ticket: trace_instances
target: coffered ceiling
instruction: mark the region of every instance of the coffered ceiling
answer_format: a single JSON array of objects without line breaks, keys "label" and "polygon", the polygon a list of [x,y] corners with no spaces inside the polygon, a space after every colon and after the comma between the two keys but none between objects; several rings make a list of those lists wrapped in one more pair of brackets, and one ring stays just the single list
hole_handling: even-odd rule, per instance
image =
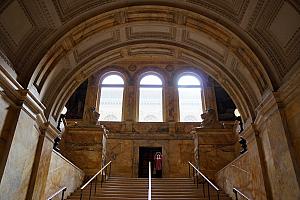
[{"label": "coffered ceiling", "polygon": [[[19,80],[24,86],[29,82],[38,64],[51,47],[64,35],[74,27],[81,23],[82,28],[87,30],[94,25],[83,22],[103,13],[117,9],[122,9],[133,6],[163,6],[182,9],[208,18],[225,27],[241,38],[259,58],[275,87],[279,86],[283,78],[292,68],[299,67],[300,49],[300,3],[296,0],[201,0],[128,0],[32,0],[2,0],[0,6],[0,47],[2,59],[16,71]],[[146,37],[144,33],[149,32],[149,38],[164,37],[173,39],[177,36],[174,27],[166,27],[155,25],[147,26],[141,25],[126,28],[126,37],[136,39],[140,37]],[[86,45],[77,45],[77,59],[98,47],[92,45],[94,35],[85,39]],[[135,17],[125,12],[127,16],[121,14],[115,15],[110,20],[106,20],[102,26],[114,26],[118,22],[130,21],[130,17],[138,18],[139,13],[134,13]],[[177,13],[165,13],[164,21],[171,23],[175,20],[185,26],[187,22],[185,17]],[[119,40],[121,36],[117,29],[111,32],[100,33],[103,41],[109,43]],[[199,42],[202,38],[195,38],[191,32],[185,32],[182,36],[185,41],[192,43]],[[148,9],[153,22],[157,16],[155,10]],[[216,56],[221,60],[222,48],[216,47]],[[83,40],[79,34],[76,40]]]}]

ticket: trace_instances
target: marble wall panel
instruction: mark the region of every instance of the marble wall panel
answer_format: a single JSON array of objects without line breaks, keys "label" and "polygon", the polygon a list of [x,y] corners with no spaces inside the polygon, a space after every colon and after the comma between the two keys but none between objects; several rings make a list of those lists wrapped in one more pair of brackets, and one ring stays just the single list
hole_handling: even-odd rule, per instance
[{"label": "marble wall panel", "polygon": [[6,116],[7,114],[9,105],[7,101],[5,101],[5,98],[4,100],[2,95],[0,95],[0,136],[1,138],[2,129],[4,125]]},{"label": "marble wall panel", "polygon": [[2,159],[4,153],[7,140],[6,136],[4,132],[5,132],[4,128],[5,124],[5,120],[7,120],[8,111],[9,107],[9,103],[5,100],[1,94],[0,95],[0,158]]},{"label": "marble wall panel", "polygon": [[35,122],[26,112],[22,110],[19,117],[19,122],[17,125],[9,153],[4,172],[1,182],[0,189],[0,200],[21,200],[25,199],[31,174],[37,144],[39,135],[38,131],[34,127]]},{"label": "marble wall panel", "polygon": [[[293,164],[291,152],[289,148],[284,126],[283,127],[282,118],[279,112],[275,111],[268,119],[266,123],[266,127],[261,130],[261,138],[266,162],[266,166],[270,182],[272,192],[272,196],[276,199],[300,199],[300,194],[299,185],[296,176],[296,172]],[[290,190],[291,187],[294,190]]]},{"label": "marble wall panel", "polygon": [[165,173],[170,177],[188,177],[188,161],[193,162],[194,158],[193,150],[194,148],[193,141],[189,140],[170,140],[168,143],[168,156],[165,161],[165,162],[168,161],[169,163],[169,171]]},{"label": "marble wall panel", "polygon": [[65,132],[62,139],[62,143],[60,147],[62,152],[65,157],[85,172],[86,176],[90,176],[94,175],[97,171],[101,169],[102,137],[102,132],[100,128],[89,129],[79,128],[77,129],[69,129],[68,132]]},{"label": "marble wall panel", "polygon": [[224,167],[229,163],[236,158],[235,146],[233,145],[199,145],[199,160],[200,170],[207,176],[211,179],[215,179],[214,178],[215,173]]},{"label": "marble wall panel", "polygon": [[134,177],[133,173],[133,140],[126,140],[112,139],[108,139],[107,142],[107,153],[108,161],[112,160],[112,176],[133,177]]},{"label": "marble wall panel", "polygon": [[295,95],[295,99],[287,104],[284,109],[288,127],[290,135],[291,141],[290,140],[292,147],[290,148],[294,151],[295,155],[295,159],[298,166],[300,168],[300,122],[300,94],[296,94],[298,95]]},{"label": "marble wall panel", "polygon": [[[53,150],[51,159],[50,164],[49,171],[46,184],[45,195],[44,199],[48,198],[49,197],[53,194],[60,189],[64,187],[67,187],[65,198],[78,188],[82,183],[85,175],[84,172],[77,167],[65,158],[60,154]],[[56,200],[60,200],[61,196]]]},{"label": "marble wall panel", "polygon": [[194,135],[195,144],[199,145],[198,146],[198,160],[201,171],[207,176],[211,179],[215,179],[214,178],[215,173],[224,167],[229,163],[235,159],[238,155],[236,148],[236,144],[238,139],[236,135],[233,133],[231,129],[197,129],[197,131],[190,132]]},{"label": "marble wall panel", "polygon": [[139,156],[139,147],[162,147],[163,161],[163,177],[188,177],[188,167],[187,162],[193,160],[193,140],[135,140],[131,140],[109,139],[108,142],[108,157],[113,160],[112,175],[115,176],[136,177],[138,176]]},{"label": "marble wall panel", "polygon": [[248,143],[248,151],[238,157],[222,169],[216,173],[215,179],[218,186],[219,186],[228,194],[234,199],[234,195],[232,191],[233,187],[237,188],[242,192],[249,198],[258,200],[267,199],[266,194],[264,182],[262,169],[258,152],[258,148],[254,139],[252,142]]},{"label": "marble wall panel", "polygon": [[[164,159],[163,177],[187,177],[188,173],[188,161],[195,162],[194,155],[194,145],[193,134],[188,133],[196,123],[185,123],[182,125],[179,123],[156,123],[131,123],[133,130],[121,127],[128,125],[125,123],[113,123],[105,122],[104,125],[109,130],[107,138],[107,162],[112,159],[112,176],[138,177],[139,155],[139,147],[162,147]],[[62,151],[64,155],[78,166],[85,172],[87,176],[91,176],[99,170],[101,165],[102,141],[101,137],[102,133],[99,128],[77,127],[73,127],[67,129],[63,137]],[[199,131],[198,141],[200,149],[200,157],[201,169],[205,171],[209,177],[213,177],[214,173],[233,160],[237,156],[235,144],[237,140],[231,129],[204,129]],[[170,127],[174,128],[175,132],[169,132]]]},{"label": "marble wall panel", "polygon": [[[34,166],[33,171],[36,170],[36,177],[30,177],[35,179],[33,191],[31,190],[27,191],[31,193],[32,194],[28,195],[27,196],[28,199],[30,195],[30,198],[35,199],[43,199],[43,198],[45,191],[47,180],[49,169],[51,158],[53,146],[53,141],[51,140],[46,136],[40,136],[40,137],[36,153],[36,161],[34,162],[38,162],[38,166]],[[37,151],[41,151],[40,153]],[[36,168],[37,168],[39,169],[35,169]]]}]

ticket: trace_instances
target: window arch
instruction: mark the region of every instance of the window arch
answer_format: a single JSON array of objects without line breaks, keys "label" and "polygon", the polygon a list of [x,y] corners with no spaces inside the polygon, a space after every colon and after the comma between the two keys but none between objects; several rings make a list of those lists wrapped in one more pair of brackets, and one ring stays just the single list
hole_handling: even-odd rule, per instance
[{"label": "window arch", "polygon": [[201,116],[202,112],[203,114],[202,93],[201,82],[199,77],[191,73],[183,73],[179,78],[177,82],[178,92],[179,102],[180,122],[195,122],[202,121]]},{"label": "window arch", "polygon": [[162,122],[163,120],[163,102],[162,87],[163,83],[161,78],[157,75],[153,73],[147,73],[147,74],[143,76],[140,80],[139,85],[139,119],[140,122]]},{"label": "window arch", "polygon": [[99,110],[100,115],[99,120],[102,121],[122,121],[122,111],[123,99],[124,83],[124,79],[118,74],[113,72],[106,75],[105,75],[100,84],[100,88],[101,92],[100,91]]}]

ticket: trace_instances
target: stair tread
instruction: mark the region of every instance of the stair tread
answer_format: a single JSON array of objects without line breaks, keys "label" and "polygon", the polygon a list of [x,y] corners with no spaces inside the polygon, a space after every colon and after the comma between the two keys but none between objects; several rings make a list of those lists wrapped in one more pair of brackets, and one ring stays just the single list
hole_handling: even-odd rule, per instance
[{"label": "stair tread", "polygon": [[[102,184],[102,188],[100,182],[95,183],[92,183],[92,194],[94,194],[95,186],[97,193],[92,199],[111,200],[115,199],[122,200],[147,200],[148,192],[148,178],[137,178],[115,177],[110,177],[106,182]],[[201,184],[200,184],[197,189],[197,185],[192,182],[194,181],[190,178],[155,178],[151,179],[152,183],[152,200],[165,200],[169,199],[176,200],[207,200],[208,198],[203,198],[203,188]],[[79,200],[80,198],[81,192],[80,188],[74,192],[66,199],[71,200]],[[88,199],[90,191],[90,185],[82,191],[83,196],[82,200]],[[220,200],[227,200],[232,199],[222,191],[219,191]],[[210,190],[211,199],[213,200],[217,199],[217,192],[212,187]],[[207,185],[205,185],[205,193],[207,197]]]}]

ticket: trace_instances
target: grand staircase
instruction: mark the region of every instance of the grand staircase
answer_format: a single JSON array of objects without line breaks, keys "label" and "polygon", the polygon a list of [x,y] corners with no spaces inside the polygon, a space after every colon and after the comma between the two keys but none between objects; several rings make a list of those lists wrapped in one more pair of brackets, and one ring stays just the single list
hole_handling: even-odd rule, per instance
[{"label": "grand staircase", "polygon": [[[94,196],[95,186],[93,182],[91,191],[92,195],[91,199],[102,200],[126,200],[130,199],[135,200],[147,200],[148,196],[148,179],[144,178],[134,178],[114,177],[110,177],[108,181],[103,184],[102,189],[100,183],[97,183],[96,188],[96,196]],[[205,197],[204,197],[202,184],[199,184],[199,189],[193,182],[190,178],[152,178],[152,200],[204,200],[208,199],[207,194],[207,182],[205,185]],[[69,200],[80,200],[80,189],[79,189],[68,197]],[[83,200],[89,200],[90,186],[83,190]],[[215,200],[217,199],[217,192],[210,188],[210,199]],[[231,198],[223,192],[220,192],[220,200],[231,200]]]}]

